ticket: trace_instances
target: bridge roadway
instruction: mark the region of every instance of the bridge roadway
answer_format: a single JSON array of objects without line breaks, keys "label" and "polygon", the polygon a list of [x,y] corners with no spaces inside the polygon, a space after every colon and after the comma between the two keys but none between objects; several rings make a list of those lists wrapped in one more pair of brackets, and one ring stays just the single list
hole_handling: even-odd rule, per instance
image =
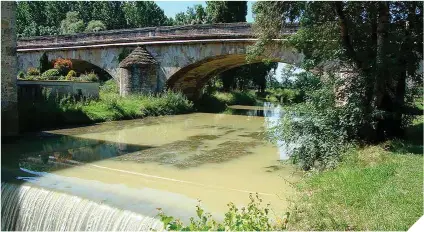
[{"label": "bridge roadway", "polygon": [[[231,42],[236,42],[257,41],[256,40],[251,24],[247,23],[228,23],[224,24],[193,25],[154,27],[130,29],[113,30],[89,33],[82,33],[70,35],[44,36],[25,38],[19,39],[17,43],[17,51],[20,52],[40,50],[55,50],[78,49],[100,47],[109,47],[143,45],[147,45],[172,43],[176,44],[183,43]],[[295,33],[298,29],[297,25],[287,25],[282,31],[282,35],[289,35]]]}]

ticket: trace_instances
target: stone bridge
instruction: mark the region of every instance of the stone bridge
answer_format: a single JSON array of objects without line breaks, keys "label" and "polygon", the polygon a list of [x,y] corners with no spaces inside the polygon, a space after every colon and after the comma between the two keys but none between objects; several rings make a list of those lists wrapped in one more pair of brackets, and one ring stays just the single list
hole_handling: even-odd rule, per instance
[{"label": "stone bridge", "polygon": [[[74,68],[80,68],[79,72],[94,70],[96,72],[112,77],[119,83],[121,95],[143,92],[157,92],[168,88],[181,91],[192,99],[198,97],[201,89],[208,79],[226,70],[246,64],[246,54],[249,46],[256,41],[250,24],[242,23],[199,25],[147,28],[105,31],[101,32],[70,35],[39,37],[20,39],[17,44],[18,70],[25,70],[29,67],[38,67],[41,55],[45,52],[51,60],[58,58],[67,58],[73,60]],[[264,56],[252,62],[262,62],[264,58],[275,61],[293,64],[298,64],[303,56],[291,48],[271,47],[265,47]],[[297,31],[297,26],[288,26],[282,30],[282,35],[289,35]]]}]

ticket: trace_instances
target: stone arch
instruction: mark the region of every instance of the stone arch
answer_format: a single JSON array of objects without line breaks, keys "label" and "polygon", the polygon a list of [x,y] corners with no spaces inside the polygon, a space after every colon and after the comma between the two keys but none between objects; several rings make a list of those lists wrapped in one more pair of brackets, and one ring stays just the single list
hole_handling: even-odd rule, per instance
[{"label": "stone arch", "polygon": [[[248,63],[246,58],[247,54],[243,52],[244,53],[228,54],[206,57],[199,61],[190,64],[183,67],[171,75],[167,80],[166,86],[167,88],[183,92],[189,99],[195,99],[199,97],[202,88],[209,79],[225,71],[244,65]],[[292,50],[289,49],[284,51],[274,51],[270,50],[263,56],[250,61],[250,63],[259,63],[264,61],[264,59],[273,62],[280,62],[298,65],[303,58],[303,55]]]},{"label": "stone arch", "polygon": [[78,73],[78,74],[82,74],[92,72],[96,73],[101,81],[105,81],[110,79],[113,78],[110,73],[94,64],[90,62],[85,60],[75,59],[69,59],[72,61],[73,67],[72,69]]},{"label": "stone arch", "polygon": [[58,58],[62,58],[80,61],[91,64],[102,70],[115,79],[117,79],[119,75],[118,64],[119,64],[118,57],[124,48],[122,47],[110,47],[106,48],[77,49],[57,50],[51,50],[53,51],[45,50],[36,50],[21,52],[18,53],[18,70],[26,70],[30,67],[38,67],[40,58],[45,51],[50,61]]}]

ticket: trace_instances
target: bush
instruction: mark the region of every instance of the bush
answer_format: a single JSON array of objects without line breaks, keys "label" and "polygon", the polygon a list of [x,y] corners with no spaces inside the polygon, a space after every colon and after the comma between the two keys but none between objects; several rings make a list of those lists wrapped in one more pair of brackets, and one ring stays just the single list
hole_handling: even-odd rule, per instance
[{"label": "bush", "polygon": [[88,24],[85,30],[87,32],[96,32],[106,30],[106,26],[105,25],[102,21],[98,20],[93,20],[89,22],[88,23]]},{"label": "bush", "polygon": [[287,224],[287,218],[277,218],[277,222],[272,222],[269,215],[270,211],[269,206],[263,207],[261,204],[262,200],[258,196],[254,197],[250,193],[250,202],[247,206],[240,209],[236,207],[232,202],[228,204],[229,209],[225,216],[223,223],[219,223],[212,219],[212,214],[204,212],[200,205],[196,206],[196,213],[198,218],[190,218],[190,222],[188,225],[184,225],[179,219],[175,219],[171,216],[167,216],[161,210],[158,215],[160,219],[164,224],[165,230],[180,231],[255,231],[272,231],[285,229]]},{"label": "bush", "polygon": [[60,74],[59,70],[55,69],[50,69],[48,70],[42,74],[42,78],[46,80],[57,80],[59,78]]},{"label": "bush", "polygon": [[66,78],[64,79],[69,80],[74,80],[77,75],[77,74],[74,70],[70,70],[66,76]]},{"label": "bush", "polygon": [[40,72],[37,68],[31,67],[29,69],[28,67],[27,74],[30,75],[35,76],[40,75]]},{"label": "bush", "polygon": [[271,136],[279,140],[285,141],[290,150],[289,153],[293,162],[299,164],[304,170],[308,170],[312,168],[324,168],[333,167],[340,159],[342,154],[357,137],[363,118],[362,111],[353,103],[349,103],[344,106],[336,106],[336,99],[334,91],[334,86],[329,85],[315,91],[309,92],[306,97],[306,102],[289,108],[277,127],[271,132]]},{"label": "bush", "polygon": [[23,71],[19,71],[17,77],[19,79],[25,79],[25,72]]},{"label": "bush", "polygon": [[57,58],[53,63],[54,70],[55,69],[56,69],[61,73],[59,74],[66,75],[72,68],[72,61],[68,59]]},{"label": "bush", "polygon": [[42,56],[41,56],[39,61],[40,63],[40,73],[42,73],[46,71],[50,68],[50,64],[49,63],[47,54],[44,52]]},{"label": "bush", "polygon": [[99,81],[99,77],[93,72],[89,73],[87,73],[80,76],[80,80],[82,81],[95,82]]},{"label": "bush", "polygon": [[119,93],[119,89],[117,84],[115,80],[113,79],[111,79],[103,83],[100,87],[100,91],[104,92],[105,93],[114,93],[118,94]]}]

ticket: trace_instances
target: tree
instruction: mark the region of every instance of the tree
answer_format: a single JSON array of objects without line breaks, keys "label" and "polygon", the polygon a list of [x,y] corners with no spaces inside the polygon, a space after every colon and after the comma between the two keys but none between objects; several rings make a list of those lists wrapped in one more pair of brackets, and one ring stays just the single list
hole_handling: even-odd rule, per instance
[{"label": "tree", "polygon": [[[124,3],[119,1],[97,1],[92,4],[92,11],[90,20],[99,20],[103,22],[108,30],[114,29],[118,29],[127,28],[127,21],[124,10]],[[133,15],[137,17],[142,17],[142,15]],[[144,13],[142,12],[136,12],[139,13]]]},{"label": "tree", "polygon": [[40,63],[40,68],[39,66],[40,73],[43,73],[49,69],[50,69],[50,65],[47,54],[44,52],[42,56],[41,56],[39,61]]},{"label": "tree", "polygon": [[422,60],[423,48],[422,38],[423,34],[423,2],[256,2],[253,8],[258,35],[261,37],[262,44],[271,43],[270,38],[278,38],[280,30],[287,22],[300,22],[300,31],[289,39],[289,44],[305,54],[304,68],[319,68],[325,66],[326,61],[335,61],[354,70],[357,74],[343,81],[344,85],[350,87],[345,89],[346,93],[363,112],[363,126],[369,140],[375,140],[379,141],[387,137],[399,135],[401,131],[402,114],[414,113],[410,108],[410,102],[405,102],[406,87],[405,82],[409,79],[414,80],[419,79],[418,66]]},{"label": "tree", "polygon": [[106,26],[105,25],[102,21],[98,20],[93,20],[89,22],[85,30],[85,32],[96,32],[106,30]]},{"label": "tree", "polygon": [[247,8],[247,1],[207,1],[206,11],[210,21],[214,23],[223,23],[242,22],[246,22]]},{"label": "tree", "polygon": [[203,24],[208,23],[208,18],[205,10],[202,5],[198,4],[193,7],[188,7],[186,11],[187,12],[180,12],[176,14],[175,19],[175,25],[184,25]]},{"label": "tree", "polygon": [[138,1],[136,2],[125,2],[123,8],[126,21],[129,28],[136,28],[154,26],[159,26],[163,25],[167,22],[167,18],[164,13],[164,12],[155,2],[149,1]]},{"label": "tree", "polygon": [[66,17],[61,23],[61,33],[64,34],[73,34],[83,32],[85,28],[84,22],[79,18],[79,13],[74,11],[73,11],[66,13]]}]

